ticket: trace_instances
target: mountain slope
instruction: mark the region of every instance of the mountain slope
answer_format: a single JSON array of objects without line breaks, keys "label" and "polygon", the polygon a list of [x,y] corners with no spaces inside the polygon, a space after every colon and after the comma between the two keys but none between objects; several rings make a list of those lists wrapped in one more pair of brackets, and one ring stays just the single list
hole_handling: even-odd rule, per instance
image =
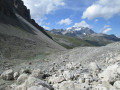
[{"label": "mountain slope", "polygon": [[58,29],[54,29],[50,31],[52,34],[58,35],[62,35],[66,36],[75,37],[80,39],[85,42],[89,43],[88,47],[89,45],[96,46],[103,46],[113,42],[120,41],[120,38],[119,38],[114,35],[110,35],[99,33],[94,32],[94,31],[87,27],[72,27],[70,28],[65,29],[67,30],[60,29],[56,30]]},{"label": "mountain slope", "polygon": [[62,29],[54,29],[50,31],[52,33],[65,35],[69,36],[80,37],[84,35],[87,35],[96,34],[93,30],[87,27],[71,27],[64,30]]},{"label": "mountain slope", "polygon": [[81,46],[81,47],[86,46],[95,46],[86,41],[79,38],[74,37],[65,35],[58,34],[54,34],[48,31],[47,32],[53,39],[55,41],[59,44],[68,49],[70,49]]},{"label": "mountain slope", "polygon": [[35,56],[41,53],[49,53],[61,50],[65,50],[64,48],[52,40],[50,36],[45,32],[43,28],[38,25],[34,20],[30,18],[30,12],[26,7],[21,0],[0,0],[0,38],[0,55],[2,59],[7,58],[20,58],[27,58]]}]

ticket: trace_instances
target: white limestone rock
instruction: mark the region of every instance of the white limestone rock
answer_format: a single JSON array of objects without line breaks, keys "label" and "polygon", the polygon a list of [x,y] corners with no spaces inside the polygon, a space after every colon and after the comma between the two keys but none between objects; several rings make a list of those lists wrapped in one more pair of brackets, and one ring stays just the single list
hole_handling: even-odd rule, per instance
[{"label": "white limestone rock", "polygon": [[17,84],[19,85],[25,82],[25,81],[28,77],[28,75],[23,73],[23,74],[20,75],[17,80]]},{"label": "white limestone rock", "polygon": [[71,62],[67,64],[66,63],[66,68],[71,70],[75,69],[75,63]]},{"label": "white limestone rock", "polygon": [[19,76],[19,72],[15,72],[13,76],[14,76],[14,80],[18,80],[17,79]]},{"label": "white limestone rock", "polygon": [[42,79],[43,78],[43,74],[41,70],[39,69],[34,69],[32,72],[31,76],[37,78]]},{"label": "white limestone rock", "polygon": [[99,74],[98,75],[101,80],[101,81],[112,82],[110,81],[115,81],[117,76],[118,76],[117,71],[116,71],[118,67],[118,65],[116,64],[109,66],[101,73]]},{"label": "white limestone rock", "polygon": [[25,73],[26,74],[31,74],[31,71],[29,67],[25,67],[27,68],[22,68],[20,72],[21,74]]},{"label": "white limestone rock", "polygon": [[48,89],[40,85],[38,86],[33,86],[27,89],[28,90],[48,90]]},{"label": "white limestone rock", "polygon": [[73,77],[74,76],[72,72],[71,74],[70,71],[65,71],[64,70],[63,75],[66,80],[71,80]]},{"label": "white limestone rock", "polygon": [[27,90],[27,87],[25,83],[21,83],[23,84],[17,86],[15,89],[16,90]]},{"label": "white limestone rock", "polygon": [[89,65],[89,69],[93,71],[99,71],[100,69],[98,65],[94,62],[91,62]]},{"label": "white limestone rock", "polygon": [[64,76],[61,75],[56,77],[54,74],[53,76],[49,78],[48,82],[52,84],[64,82],[62,81],[66,81],[65,80]]},{"label": "white limestone rock", "polygon": [[117,72],[120,76],[120,65],[117,69]]},{"label": "white limestone rock", "polygon": [[120,81],[116,81],[114,84],[114,86],[115,88],[120,90]]},{"label": "white limestone rock", "polygon": [[92,89],[93,90],[110,90],[106,88],[107,87],[101,86],[97,86]]},{"label": "white limestone rock", "polygon": [[2,79],[5,80],[13,80],[14,78],[13,77],[14,71],[11,69],[4,71],[1,75]]},{"label": "white limestone rock", "polygon": [[27,88],[29,88],[33,86],[39,86],[40,85],[47,88],[51,90],[53,90],[53,87],[49,84],[46,82],[34,77],[29,76],[27,80],[26,81]]}]

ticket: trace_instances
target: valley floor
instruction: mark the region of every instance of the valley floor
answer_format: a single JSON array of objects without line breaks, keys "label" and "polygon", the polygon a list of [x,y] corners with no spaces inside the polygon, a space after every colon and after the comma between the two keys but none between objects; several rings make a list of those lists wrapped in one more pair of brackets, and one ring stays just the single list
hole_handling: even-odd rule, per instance
[{"label": "valley floor", "polygon": [[[13,69],[11,70],[6,70],[8,71],[2,73],[1,75],[0,86],[0,90],[5,86],[10,86],[6,88],[8,89],[6,90],[120,90],[120,42],[115,42],[117,43],[112,43],[106,46],[98,47],[82,47],[55,53],[40,59],[36,58],[36,59],[31,61],[25,62],[10,69]],[[9,77],[13,77],[14,81],[13,80],[9,80]],[[17,72],[16,74],[13,72]]]}]

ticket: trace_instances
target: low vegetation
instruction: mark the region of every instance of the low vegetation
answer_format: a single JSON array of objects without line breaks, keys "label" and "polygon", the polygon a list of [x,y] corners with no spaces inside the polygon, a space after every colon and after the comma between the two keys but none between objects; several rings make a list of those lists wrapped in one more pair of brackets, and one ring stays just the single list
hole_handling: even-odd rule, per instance
[{"label": "low vegetation", "polygon": [[81,47],[84,46],[95,46],[86,41],[75,37],[62,35],[54,34],[53,34],[48,31],[47,32],[51,37],[52,35],[53,40],[54,40],[59,44],[68,49],[70,49],[81,46]]}]

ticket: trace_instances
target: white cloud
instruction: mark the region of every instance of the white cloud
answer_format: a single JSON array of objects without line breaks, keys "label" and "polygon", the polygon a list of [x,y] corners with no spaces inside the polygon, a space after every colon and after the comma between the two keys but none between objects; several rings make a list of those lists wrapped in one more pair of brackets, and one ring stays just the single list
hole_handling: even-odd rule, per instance
[{"label": "white cloud", "polygon": [[63,19],[58,22],[58,24],[62,25],[63,24],[70,25],[72,22],[72,20],[68,18],[64,19]]},{"label": "white cloud", "polygon": [[49,30],[50,30],[50,27],[42,26],[44,29]]},{"label": "white cloud", "polygon": [[95,1],[97,2],[87,8],[83,13],[82,19],[88,18],[89,19],[93,19],[98,17],[102,17],[106,19],[108,19],[112,17],[116,14],[120,14],[120,0],[97,0],[99,1]]},{"label": "white cloud", "polygon": [[87,27],[91,28],[91,26],[84,21],[82,21],[78,23],[75,23],[73,27]]},{"label": "white cloud", "polygon": [[104,30],[103,33],[105,34],[112,30],[112,28],[108,28]]},{"label": "white cloud", "polygon": [[110,25],[104,25],[103,29],[104,27],[104,29],[110,27]]},{"label": "white cloud", "polygon": [[95,19],[95,22],[98,22],[98,19]]},{"label": "white cloud", "polygon": [[66,4],[62,1],[64,0],[23,0],[25,4],[27,7],[28,8],[30,9],[32,17],[33,18],[36,20],[38,20],[42,18],[42,16],[43,18],[45,14],[47,14],[51,13],[51,12],[56,10],[59,6],[63,6]]},{"label": "white cloud", "polygon": [[110,25],[104,25],[104,26],[100,31],[100,33],[104,33],[105,34],[112,30],[112,28],[110,28]]}]

